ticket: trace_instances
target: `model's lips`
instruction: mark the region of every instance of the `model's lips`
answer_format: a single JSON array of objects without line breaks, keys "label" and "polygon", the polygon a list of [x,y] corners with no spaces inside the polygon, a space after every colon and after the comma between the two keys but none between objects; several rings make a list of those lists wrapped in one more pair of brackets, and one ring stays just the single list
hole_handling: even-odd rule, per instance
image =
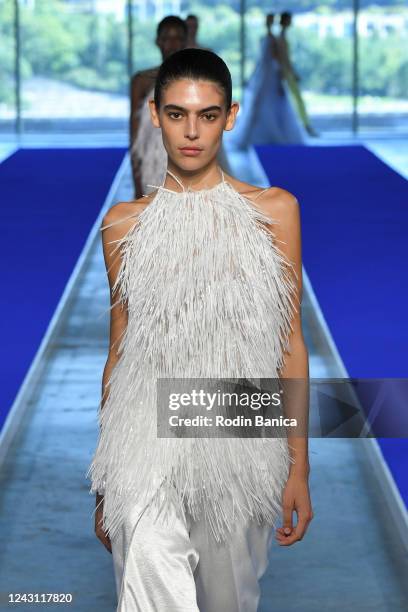
[{"label": "model's lips", "polygon": [[193,147],[181,147],[179,149],[183,155],[190,156],[196,156],[200,154],[202,150],[201,148]]}]

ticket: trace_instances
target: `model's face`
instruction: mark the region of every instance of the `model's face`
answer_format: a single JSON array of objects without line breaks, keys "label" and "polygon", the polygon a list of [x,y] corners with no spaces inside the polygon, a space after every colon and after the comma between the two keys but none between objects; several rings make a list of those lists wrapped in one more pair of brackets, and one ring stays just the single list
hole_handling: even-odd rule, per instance
[{"label": "model's face", "polygon": [[223,131],[232,129],[240,105],[234,101],[228,114],[226,109],[223,91],[213,82],[200,80],[180,79],[171,83],[163,90],[160,108],[158,113],[153,100],[149,101],[153,125],[162,129],[163,142],[169,157],[176,165],[187,171],[198,170],[213,160],[221,146]]},{"label": "model's face", "polygon": [[274,19],[274,15],[270,14],[268,14],[266,18],[266,23],[267,27],[269,27],[273,25]]},{"label": "model's face", "polygon": [[160,35],[157,37],[156,42],[157,46],[159,47],[162,54],[163,60],[165,59],[174,53],[184,48],[186,43],[186,36],[184,31],[181,27],[177,26],[166,26],[161,30]]}]

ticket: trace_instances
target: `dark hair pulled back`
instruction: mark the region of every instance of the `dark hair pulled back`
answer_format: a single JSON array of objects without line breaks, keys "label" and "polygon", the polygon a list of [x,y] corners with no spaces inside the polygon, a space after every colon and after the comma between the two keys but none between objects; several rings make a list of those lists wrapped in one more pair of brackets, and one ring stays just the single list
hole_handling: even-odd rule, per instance
[{"label": "dark hair pulled back", "polygon": [[170,83],[180,79],[207,80],[216,84],[224,91],[225,102],[227,111],[230,109],[232,100],[232,83],[231,74],[226,64],[219,55],[209,50],[196,48],[187,48],[178,51],[170,55],[161,65],[159,69],[155,85],[154,98],[156,109],[160,108],[162,92]]}]

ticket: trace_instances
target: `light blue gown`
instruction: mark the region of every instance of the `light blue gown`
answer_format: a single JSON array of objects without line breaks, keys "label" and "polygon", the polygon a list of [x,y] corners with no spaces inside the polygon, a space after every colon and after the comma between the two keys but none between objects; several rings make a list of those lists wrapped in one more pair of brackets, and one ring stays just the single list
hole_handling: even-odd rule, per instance
[{"label": "light blue gown", "polygon": [[[260,55],[254,71],[249,80],[244,92],[241,109],[238,115],[236,125],[231,133],[229,140],[232,146],[238,148],[244,148],[256,144],[306,144],[306,133],[298,117],[292,102],[289,89],[285,80],[280,83],[279,70],[279,63],[273,56],[271,50],[272,37],[268,35],[261,38]],[[283,87],[283,96],[281,92]]]}]

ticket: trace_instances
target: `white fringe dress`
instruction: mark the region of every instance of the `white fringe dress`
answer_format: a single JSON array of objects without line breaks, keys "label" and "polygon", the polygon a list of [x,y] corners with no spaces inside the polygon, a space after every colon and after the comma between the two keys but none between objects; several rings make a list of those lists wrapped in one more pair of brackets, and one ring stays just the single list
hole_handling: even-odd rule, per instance
[{"label": "white fringe dress", "polygon": [[227,541],[239,516],[274,525],[281,511],[281,497],[291,459],[286,438],[169,438],[157,438],[156,377],[179,378],[205,377],[257,379],[277,377],[289,344],[293,315],[297,307],[293,266],[280,250],[274,237],[264,224],[276,224],[254,202],[237,192],[221,172],[222,180],[212,188],[198,190],[186,189],[174,175],[184,190],[175,192],[160,185],[150,204],[143,209],[126,235],[113,246],[122,259],[113,292],[128,309],[128,324],[120,342],[120,356],[107,385],[107,396],[103,409],[99,409],[99,439],[93,459],[86,475],[92,482],[90,493],[103,493],[103,526],[108,535],[114,537],[132,504],[153,504],[162,516],[171,515],[171,505],[187,509],[193,518],[205,520],[210,534],[219,542]]}]

